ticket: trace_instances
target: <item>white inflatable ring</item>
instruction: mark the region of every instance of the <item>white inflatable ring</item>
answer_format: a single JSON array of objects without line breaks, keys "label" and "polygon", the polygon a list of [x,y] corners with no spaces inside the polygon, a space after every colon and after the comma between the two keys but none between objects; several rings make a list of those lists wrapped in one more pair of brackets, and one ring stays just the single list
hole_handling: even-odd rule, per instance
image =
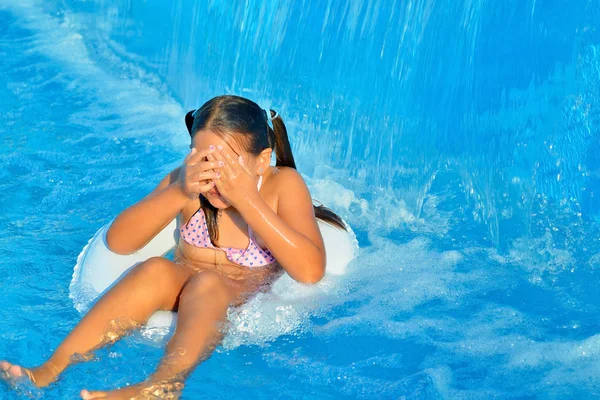
[{"label": "white inflatable ring", "polygon": [[[106,233],[112,221],[101,228],[97,232],[83,249],[78,257],[70,287],[70,296],[79,312],[83,312],[88,308],[92,301],[116,282],[132,267],[152,257],[165,255],[177,245],[178,238],[177,221],[175,219],[140,250],[128,255],[117,254],[108,249],[106,242]],[[326,274],[343,275],[347,266],[354,257],[355,251],[358,247],[356,239],[351,230],[347,232],[334,227],[322,221],[318,221],[325,245],[327,258],[326,263]],[[157,311],[145,325],[149,328],[173,328],[176,321],[175,312]]]}]

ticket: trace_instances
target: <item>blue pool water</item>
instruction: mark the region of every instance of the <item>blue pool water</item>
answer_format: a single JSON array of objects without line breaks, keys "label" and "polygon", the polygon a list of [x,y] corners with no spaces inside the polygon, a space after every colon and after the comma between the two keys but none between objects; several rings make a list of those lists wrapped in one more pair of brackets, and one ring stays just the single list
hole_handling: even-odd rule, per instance
[{"label": "blue pool water", "polygon": [[[279,111],[286,121],[299,166],[316,198],[336,210],[353,228],[362,249],[343,277],[328,277],[313,289],[299,288],[291,298],[267,297],[236,314],[225,342],[190,378],[183,398],[397,399],[600,398],[600,83],[600,7],[591,0],[371,0],[360,2],[249,1],[78,1],[0,0],[0,357],[30,365],[43,361],[80,318],[69,295],[69,284],[77,256],[94,232],[119,212],[148,193],[165,173],[180,164],[188,145],[182,115],[217,94],[232,93],[248,96]],[[81,388],[109,389],[144,379],[162,355],[162,344],[135,335],[97,354],[97,360],[72,366],[58,383],[43,391],[46,399],[74,398]],[[18,397],[0,385],[1,399]]]}]

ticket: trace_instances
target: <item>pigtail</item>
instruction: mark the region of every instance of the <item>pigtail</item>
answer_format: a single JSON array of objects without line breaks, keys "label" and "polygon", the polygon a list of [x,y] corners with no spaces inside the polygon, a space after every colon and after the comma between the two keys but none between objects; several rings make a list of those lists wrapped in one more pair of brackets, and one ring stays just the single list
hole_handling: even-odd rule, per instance
[{"label": "pigtail", "polygon": [[267,115],[273,124],[273,130],[267,123],[270,139],[270,143],[272,144],[275,151],[276,159],[276,166],[284,166],[296,169],[295,161],[292,152],[286,128],[282,118],[275,114],[275,118],[273,118],[272,109],[265,112],[271,115]]},{"label": "pigtail", "polygon": [[[276,157],[276,166],[284,166],[296,169],[295,161],[292,152],[286,128],[282,118],[276,112],[273,116],[273,110],[265,110],[273,125],[273,129],[268,124],[269,141],[274,148]],[[322,205],[317,206],[313,205],[314,209],[315,217],[343,230],[347,230],[343,220],[334,212],[330,209]]]}]

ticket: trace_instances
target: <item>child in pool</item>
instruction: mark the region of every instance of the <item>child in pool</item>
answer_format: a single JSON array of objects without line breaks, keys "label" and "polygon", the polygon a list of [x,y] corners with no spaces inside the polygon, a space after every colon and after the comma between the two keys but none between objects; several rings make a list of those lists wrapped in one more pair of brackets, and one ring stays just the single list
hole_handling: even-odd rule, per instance
[{"label": "child in pool", "polygon": [[[229,306],[240,305],[259,290],[264,290],[274,278],[285,272],[301,283],[315,283],[321,279],[325,270],[325,253],[323,241],[315,217],[345,228],[340,218],[325,207],[313,207],[311,196],[301,176],[296,170],[285,126],[281,117],[245,98],[234,96],[220,96],[210,100],[199,109],[186,115],[186,122],[191,138],[191,150],[180,167],[168,174],[151,194],[119,214],[107,232],[106,241],[112,251],[123,254],[132,253],[145,245],[174,218],[179,217],[180,237],[173,262],[161,257],[153,257],[135,267],[100,299],[58,347],[45,363],[35,368],[25,368],[0,360],[0,374],[12,386],[27,378],[38,387],[49,385],[73,360],[74,355],[85,355],[120,338],[127,330],[141,326],[156,310],[176,310],[178,314],[176,330],[166,348],[166,354],[151,377],[142,383],[107,392],[82,390],[81,398],[125,399],[155,396],[178,397],[186,377],[198,363],[207,358],[222,338],[221,326]],[[273,148],[277,159],[276,167],[269,166]]]}]

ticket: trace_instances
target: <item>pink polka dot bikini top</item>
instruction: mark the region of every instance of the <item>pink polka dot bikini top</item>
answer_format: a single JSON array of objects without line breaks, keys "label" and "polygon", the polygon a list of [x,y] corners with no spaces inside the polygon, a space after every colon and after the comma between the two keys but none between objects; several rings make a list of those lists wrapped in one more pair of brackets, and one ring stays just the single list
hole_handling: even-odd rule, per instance
[{"label": "pink polka dot bikini top", "polygon": [[[247,267],[258,267],[265,266],[272,264],[276,261],[269,250],[264,250],[258,246],[253,236],[251,227],[248,225],[248,231],[249,243],[247,249],[227,248],[219,247],[212,244],[207,227],[204,211],[200,208],[187,223],[180,228],[180,235],[184,241],[193,246],[201,248],[217,248],[223,250],[230,261],[239,265]],[[258,183],[259,190],[262,182],[262,175]]]}]

